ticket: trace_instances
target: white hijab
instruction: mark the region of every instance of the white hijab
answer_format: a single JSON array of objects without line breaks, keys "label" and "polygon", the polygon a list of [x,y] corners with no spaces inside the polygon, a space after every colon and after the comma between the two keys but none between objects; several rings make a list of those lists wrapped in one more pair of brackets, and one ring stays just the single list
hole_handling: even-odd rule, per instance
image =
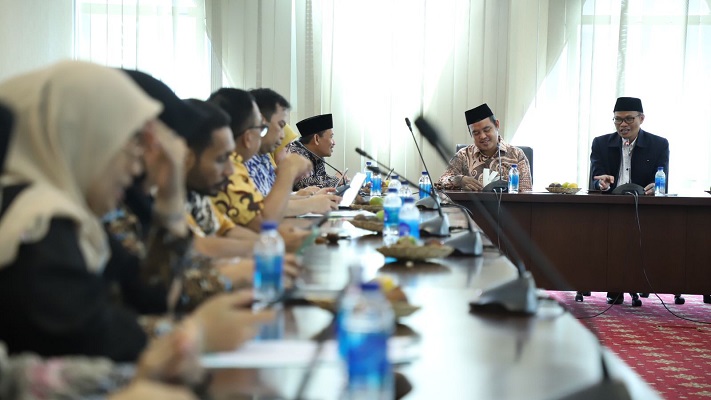
[{"label": "white hijab", "polygon": [[51,220],[57,217],[68,218],[76,222],[80,248],[89,271],[101,271],[110,254],[106,236],[99,219],[89,208],[85,198],[93,179],[147,121],[158,115],[163,106],[149,97],[123,72],[89,63],[76,61],[64,61],[43,69],[13,78],[0,84],[0,100],[14,111],[16,123],[11,138],[5,169],[0,178],[2,185],[25,183],[29,184],[14,200],[0,219],[0,269],[15,261],[20,245],[39,241],[46,236]]}]

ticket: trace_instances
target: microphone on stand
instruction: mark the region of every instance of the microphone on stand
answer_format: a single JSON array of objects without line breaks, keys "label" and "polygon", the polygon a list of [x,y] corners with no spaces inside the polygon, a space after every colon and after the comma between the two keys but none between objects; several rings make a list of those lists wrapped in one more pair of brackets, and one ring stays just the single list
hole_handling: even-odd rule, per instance
[{"label": "microphone on stand", "polygon": [[[442,242],[455,249],[459,254],[479,256],[483,255],[483,246],[480,232],[472,227],[473,221],[469,216],[467,209],[459,205],[454,205],[465,211],[465,215],[467,219],[467,230],[461,233],[457,233],[453,235],[449,233],[449,222],[448,215],[444,213],[440,204],[436,203],[438,206],[436,209],[439,215],[428,220],[424,221],[420,224],[420,229],[437,236],[451,236]],[[362,156],[377,163],[385,168],[389,167],[377,161],[367,153],[359,148],[356,148],[356,152]],[[419,187],[415,183],[405,178],[404,175],[400,175],[407,184],[413,187]],[[379,166],[370,166],[367,168],[376,173],[382,173]],[[430,190],[430,196],[437,196],[433,186]]]},{"label": "microphone on stand", "polygon": [[[538,308],[538,303],[535,284],[531,273],[527,271],[519,254],[513,247],[508,235],[503,233],[500,226],[496,224],[491,215],[478,197],[471,195],[469,196],[477,210],[490,226],[494,227],[518,270],[519,274],[518,278],[484,291],[479,298],[469,303],[471,311],[500,310],[517,313],[535,314]],[[600,358],[602,369],[602,379],[597,383],[562,397],[562,400],[602,399],[623,400],[631,399],[628,391],[623,383],[611,377],[605,361],[604,353],[600,352]],[[535,244],[531,240],[527,239],[521,227],[513,219],[509,219],[506,210],[501,209],[503,219],[511,221],[511,233],[524,246],[524,250],[534,259],[548,279],[552,281],[556,286],[565,288],[570,286]],[[447,163],[444,141],[436,131],[421,115],[415,122],[418,129],[431,145],[435,148],[442,159]]]},{"label": "microphone on stand", "polygon": [[309,149],[302,143],[298,140],[296,140],[292,143],[298,144],[297,145],[318,159],[324,162],[324,163],[335,171],[342,176],[344,175],[341,171],[325,161],[325,159],[316,154]]},{"label": "microphone on stand", "polygon": [[[467,223],[467,233],[459,235],[450,239],[447,244],[455,248],[458,252],[462,254],[479,256],[483,254],[483,246],[480,231],[472,229],[473,222],[469,215],[469,211],[466,208],[455,205],[459,207],[464,213]],[[430,196],[417,201],[415,205],[431,209],[441,209],[442,205],[442,197],[446,195],[437,191],[433,183],[431,189]],[[427,175],[431,177],[427,166],[414,134],[410,120],[406,116],[405,121],[411,134],[419,156]],[[447,198],[449,203],[454,204],[451,200]]]},{"label": "microphone on stand", "polygon": [[[437,217],[424,221],[420,225],[420,229],[437,236],[450,236],[450,232],[449,230],[450,226],[448,216],[442,212],[441,207],[437,207],[438,215]],[[362,149],[356,148],[356,152],[360,155],[374,162],[388,171],[390,167],[376,160]],[[370,166],[369,169],[374,172],[382,174],[382,172],[378,166]],[[404,179],[406,183],[414,187],[418,187],[414,183],[406,179]],[[435,194],[433,188],[430,192],[433,197]]]},{"label": "microphone on stand", "polygon": [[[416,206],[430,209],[434,209],[440,206],[441,200],[441,196],[436,192],[436,194],[419,200],[416,202]],[[410,120],[406,116],[405,121],[407,126],[411,134],[419,156],[425,170],[430,178],[431,178],[429,171],[413,131]],[[434,184],[431,185],[434,191]]]}]

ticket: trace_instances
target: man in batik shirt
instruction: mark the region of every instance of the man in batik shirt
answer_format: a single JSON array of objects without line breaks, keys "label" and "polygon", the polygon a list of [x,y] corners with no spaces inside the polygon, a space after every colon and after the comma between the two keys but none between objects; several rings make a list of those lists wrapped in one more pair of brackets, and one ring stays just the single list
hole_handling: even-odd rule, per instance
[{"label": "man in batik shirt", "polygon": [[333,126],[332,114],[325,114],[312,117],[302,120],[296,124],[301,136],[298,140],[288,145],[287,148],[289,152],[299,154],[305,157],[311,161],[313,165],[313,171],[309,175],[295,183],[293,189],[297,190],[311,186],[315,186],[320,188],[329,187],[336,187],[341,177],[339,173],[335,176],[331,176],[326,173],[325,166],[324,157],[331,157],[335,144]]},{"label": "man in batik shirt", "polygon": [[448,190],[457,189],[479,191],[484,188],[484,169],[488,169],[492,172],[498,173],[500,179],[507,181],[510,168],[514,164],[518,165],[519,175],[519,191],[532,191],[531,173],[529,163],[523,151],[516,147],[506,144],[499,134],[500,123],[486,103],[465,112],[465,116],[469,131],[474,143],[458,151],[450,161],[448,167],[436,184],[442,188]]}]

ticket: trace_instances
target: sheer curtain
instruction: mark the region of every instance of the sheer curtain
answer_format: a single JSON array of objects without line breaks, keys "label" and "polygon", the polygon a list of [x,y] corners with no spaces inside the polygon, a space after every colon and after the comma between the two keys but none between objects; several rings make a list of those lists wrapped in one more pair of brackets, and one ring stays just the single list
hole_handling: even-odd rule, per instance
[{"label": "sheer curtain", "polygon": [[202,0],[75,0],[75,57],[109,66],[142,70],[165,82],[181,97],[207,98],[211,91],[210,68],[210,53],[205,27],[204,4]]},{"label": "sheer curtain", "polygon": [[[360,170],[364,160],[353,151],[358,146],[415,180],[422,167],[403,118],[426,114],[451,144],[471,142],[462,112],[486,101],[502,122],[501,133],[508,142],[535,148],[534,188],[540,189],[551,181],[575,181],[584,186],[588,180],[590,144],[595,136],[613,132],[612,110],[616,96],[642,97],[646,113],[644,129],[668,138],[671,145],[670,192],[706,189],[711,179],[711,112],[711,17],[707,0],[296,0],[75,0],[74,50],[76,57],[115,66],[143,69],[164,80],[183,97],[204,97],[223,85],[243,88],[272,87],[292,101],[291,122],[320,113],[333,113],[337,146],[330,161],[339,167]],[[428,145],[419,140],[435,179],[445,168]]]},{"label": "sheer curtain", "polygon": [[[708,0],[675,1],[655,0],[588,0],[584,1],[547,2],[549,15],[565,15],[565,26],[560,35],[548,36],[547,44],[563,41],[560,51],[545,62],[547,70],[516,132],[514,142],[534,146],[536,155],[536,186],[541,187],[553,181],[575,181],[586,185],[588,180],[590,147],[594,137],[615,131],[611,118],[616,96],[629,96],[642,98],[646,118],[642,128],[670,140],[670,193],[698,192],[709,189],[711,162],[711,142],[709,137],[711,100],[711,20]],[[549,23],[548,34],[554,27]]]}]

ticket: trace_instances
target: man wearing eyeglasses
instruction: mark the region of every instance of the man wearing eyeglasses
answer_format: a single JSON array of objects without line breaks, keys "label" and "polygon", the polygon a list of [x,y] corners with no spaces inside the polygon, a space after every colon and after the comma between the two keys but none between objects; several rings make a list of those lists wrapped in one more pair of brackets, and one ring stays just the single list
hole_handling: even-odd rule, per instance
[{"label": "man wearing eyeglasses", "polygon": [[[258,154],[262,148],[262,139],[267,133],[269,129],[252,94],[243,90],[231,88],[223,88],[214,93],[208,101],[222,108],[231,118],[231,127],[234,135],[235,149],[232,158],[234,169],[227,186],[214,197],[213,201],[217,209],[229,217],[234,223],[248,228],[255,232],[260,232],[262,220],[279,220],[283,219],[290,197],[291,187],[297,179],[309,173],[312,168],[311,162],[303,157],[288,157],[281,161],[280,166],[276,173],[275,180],[267,196],[262,194],[249,173],[246,163]],[[288,243],[289,239],[282,230],[282,235]]]},{"label": "man wearing eyeglasses", "polygon": [[640,99],[631,97],[619,97],[615,103],[613,121],[617,132],[597,137],[593,141],[590,159],[591,163],[591,177],[590,188],[607,192],[622,184],[633,183],[644,187],[645,195],[654,195],[654,187],[655,175],[658,167],[663,167],[667,180],[667,188],[669,180],[669,147],[668,140],[659,136],[652,134],[641,129],[641,125],[644,121],[645,117]]}]

